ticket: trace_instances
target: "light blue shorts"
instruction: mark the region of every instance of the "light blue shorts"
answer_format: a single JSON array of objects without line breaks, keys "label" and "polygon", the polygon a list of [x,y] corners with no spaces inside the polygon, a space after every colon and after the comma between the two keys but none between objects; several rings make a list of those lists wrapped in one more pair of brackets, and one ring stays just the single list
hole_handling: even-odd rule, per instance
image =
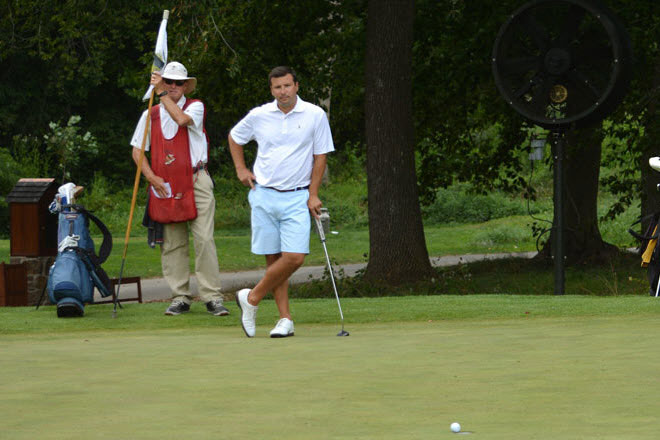
[{"label": "light blue shorts", "polygon": [[309,254],[310,226],[310,214],[307,204],[309,197],[309,190],[304,190],[281,192],[261,186],[255,183],[255,189],[249,191],[248,198],[251,208],[251,218],[252,240],[251,249],[252,253],[260,255],[271,255],[285,252]]}]

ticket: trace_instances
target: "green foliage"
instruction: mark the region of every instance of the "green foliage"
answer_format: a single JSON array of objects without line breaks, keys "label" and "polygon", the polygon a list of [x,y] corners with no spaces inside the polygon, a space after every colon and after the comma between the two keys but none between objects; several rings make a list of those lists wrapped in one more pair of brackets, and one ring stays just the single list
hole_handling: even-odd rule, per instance
[{"label": "green foliage", "polygon": [[[433,204],[421,208],[425,221],[432,224],[457,222],[458,223],[477,223],[508,216],[527,214],[527,208],[524,200],[512,198],[501,192],[493,192],[487,195],[475,194],[464,185],[455,185],[446,189],[437,189]],[[529,209],[533,214],[540,213],[541,207],[536,204]]]},{"label": "green foliage", "polygon": [[[199,80],[197,94],[207,105],[207,124],[212,148],[224,149],[228,130],[253,107],[273,99],[268,88],[267,76],[270,69],[278,65],[290,65],[296,70],[300,84],[300,96],[307,101],[324,106],[329,112],[334,139],[340,155],[346,142],[362,139],[363,103],[364,0],[337,2],[308,0],[287,4],[265,0],[248,2],[217,1],[192,3],[180,2],[172,11],[168,33],[171,60],[180,59]],[[273,31],[273,23],[277,23],[277,31]],[[327,108],[330,98],[332,108]]]},{"label": "green foliage", "polygon": [[8,205],[5,200],[5,196],[10,192],[20,178],[35,177],[42,177],[47,176],[48,161],[43,158],[39,150],[40,140],[31,136],[14,136],[12,149],[0,148],[0,237],[9,237],[9,210]]},{"label": "green foliage", "polygon": [[215,228],[222,229],[245,229],[250,227],[250,207],[247,199],[248,189],[233,175],[230,177],[221,177],[216,175],[214,178],[215,186],[216,203]]},{"label": "green foliage", "polygon": [[58,169],[62,172],[61,182],[76,180],[72,177],[81,162],[80,156],[84,154],[93,158],[97,155],[99,151],[97,142],[94,136],[88,131],[83,134],[79,134],[80,128],[76,124],[81,121],[81,117],[77,115],[73,115],[69,119],[65,128],[58,123],[53,122],[49,123],[50,133],[43,135],[46,142],[46,151],[54,160]]},{"label": "green foliage", "polygon": [[[76,200],[102,220],[115,237],[124,237],[128,222],[132,197],[132,187],[127,187],[120,189],[112,186],[107,178],[100,173],[96,173],[91,182]],[[136,204],[134,212],[131,235],[146,236],[145,230],[141,225],[146,203],[147,187],[142,181],[143,185],[138,190]],[[120,241],[116,239],[116,247]],[[96,234],[96,229],[91,232]]]},{"label": "green foliage", "polygon": [[322,186],[320,195],[325,207],[328,208],[331,218],[331,224],[351,228],[363,227],[368,225],[368,206],[366,172],[364,162],[364,157],[358,157],[353,149],[347,149],[346,154],[342,157],[333,153],[328,160],[328,183]]},{"label": "green foliage", "polygon": [[[437,268],[435,278],[427,282],[410,283],[396,286],[371,281],[367,282],[359,275],[353,278],[339,279],[337,287],[343,297],[369,297],[427,295],[471,295],[476,294],[552,295],[554,291],[554,278],[551,261],[532,259],[511,258],[498,260],[484,261]],[[604,263],[591,266],[570,267],[566,269],[566,295],[619,296],[647,295],[648,285],[645,272],[639,268],[639,257],[631,253],[623,253]],[[319,298],[326,296],[333,290],[328,277],[303,285],[293,286],[291,296],[301,298]]]},{"label": "green foliage", "polygon": [[515,243],[520,243],[530,238],[531,232],[528,230],[521,230],[512,228],[507,225],[501,225],[491,228],[485,228],[474,235],[473,241],[476,245],[490,247],[499,244],[512,244],[515,249],[516,247]]},{"label": "green foliage", "polygon": [[76,179],[82,182],[90,182],[94,172],[101,169],[104,174],[114,180],[126,179],[132,164],[127,149],[128,137],[139,115],[141,104],[133,98],[139,89],[145,91],[148,77],[142,71],[147,64],[143,59],[148,52],[152,51],[160,13],[159,5],[153,2],[114,2],[110,8],[107,3],[88,0],[72,2],[56,2],[33,0],[4,2],[0,16],[0,61],[3,67],[0,71],[0,97],[4,103],[0,110],[0,145],[9,145],[14,136],[30,136],[40,139],[49,132],[48,121],[67,121],[73,115],[82,115],[84,120],[81,130],[93,132],[101,140],[99,161],[82,161]]},{"label": "green foliage", "polygon": [[641,151],[640,144],[645,135],[645,129],[643,123],[644,114],[636,116],[626,113],[622,120],[616,120],[608,119],[602,122],[605,135],[603,142],[603,153],[602,162],[605,166],[601,181],[602,188],[618,196],[618,200],[614,201],[608,210],[603,216],[604,219],[612,219],[624,212],[635,200],[639,200],[639,195],[642,191],[641,172],[637,165],[641,162]]},{"label": "green foliage", "polygon": [[612,211],[612,207],[619,201],[618,196],[605,193],[599,197],[600,201],[598,211],[600,232],[604,241],[614,244],[621,248],[628,248],[637,247],[639,244],[628,231],[633,223],[639,218],[640,206],[638,201],[625,208],[625,210],[614,217],[608,215]]},{"label": "green foliage", "polygon": [[9,193],[20,177],[19,168],[10,153],[5,148],[0,148],[0,195],[3,195],[0,198],[0,237],[6,237],[9,233],[9,209],[4,197]]},{"label": "green foliage", "polygon": [[8,150],[0,147],[0,194],[4,196],[9,193],[20,177],[20,168]]},{"label": "green foliage", "polygon": [[79,115],[73,115],[68,120],[67,124],[63,126],[58,122],[50,122],[48,126],[49,130],[40,137],[28,134],[20,134],[13,136],[11,152],[12,160],[6,165],[15,167],[15,173],[23,177],[43,177],[59,175],[60,182],[71,181],[87,184],[87,179],[89,175],[89,164],[94,163],[99,155],[100,149],[98,141],[89,131],[81,133],[82,128],[77,125],[82,119]]},{"label": "green foliage", "polygon": [[471,182],[484,193],[498,187],[510,192],[524,188],[525,183],[520,174],[521,166],[518,150],[523,148],[524,133],[520,129],[520,119],[499,96],[493,83],[490,62],[490,55],[495,37],[500,26],[519,5],[516,1],[490,2],[488,8],[474,8],[468,2],[452,0],[423,0],[416,3],[416,11],[414,54],[414,100],[416,131],[418,138],[417,146],[421,159],[418,171],[422,203],[431,203],[437,187],[447,187],[455,181]]},{"label": "green foliage", "polygon": [[[274,65],[289,64],[298,71],[301,98],[324,106],[328,111],[337,151],[331,158],[331,185],[343,182],[323,200],[339,223],[365,226],[366,191],[362,185],[364,174],[364,63],[366,0],[281,2],[264,0],[241,2],[222,0],[191,2],[177,0],[172,5],[168,29],[170,60],[181,60],[200,81],[196,95],[207,104],[207,127],[211,139],[210,158],[218,193],[217,227],[246,228],[249,221],[243,190],[236,181],[226,142],[227,131],[251,108],[272,99],[265,76]],[[156,34],[164,6],[155,2],[98,2],[90,0],[59,2],[27,0],[4,2],[0,16],[0,136],[0,145],[8,146],[13,160],[4,162],[6,180],[54,174],[60,162],[51,161],[41,139],[47,136],[61,146],[68,143],[54,135],[50,121],[69,121],[74,114],[84,117],[78,123],[57,128],[62,131],[72,128],[95,134],[98,155],[66,155],[80,163],[64,165],[78,183],[95,189],[103,176],[107,194],[93,201],[109,217],[116,217],[125,208],[109,209],[103,199],[125,200],[135,173],[128,142],[145,104],[140,99],[146,88]],[[454,221],[443,206],[462,206],[437,188],[451,187],[455,182],[468,182],[481,194],[497,189],[516,195],[525,189],[525,159],[530,130],[499,96],[493,83],[490,62],[491,49],[499,27],[521,3],[511,0],[490,3],[486,9],[461,0],[417,0],[413,56],[413,97],[417,155],[417,174],[427,222]],[[657,72],[660,62],[658,2],[613,0],[608,5],[620,16],[633,41],[635,64],[630,92],[621,110],[605,123],[602,185],[619,198],[603,216],[606,220],[627,213],[649,189],[640,182],[639,165],[650,152],[657,151],[660,123],[654,111],[658,101]],[[468,207],[454,217],[480,219],[520,212],[496,197],[495,202],[484,199],[482,206]],[[252,160],[256,149],[251,144],[246,150],[248,162]],[[136,215],[145,207],[141,188]],[[360,189],[360,194],[349,191],[351,184]],[[472,195],[461,202],[471,204]],[[547,192],[551,186],[536,187]]]},{"label": "green foliage", "polygon": [[11,148],[13,160],[21,177],[39,178],[40,177],[50,176],[50,161],[44,151],[42,139],[29,135],[16,135],[13,139],[12,150]]},{"label": "green foliage", "polygon": [[642,0],[631,2],[624,0],[611,0],[608,4],[621,20],[630,37],[634,54],[634,61],[629,89],[623,104],[611,117],[612,125],[606,128],[609,137],[616,138],[616,142],[609,140],[612,154],[603,154],[603,164],[616,171],[616,175],[605,177],[602,183],[619,198],[605,215],[610,218],[619,214],[626,206],[630,206],[641,200],[641,213],[646,214],[657,210],[658,196],[655,191],[657,180],[657,173],[648,168],[647,158],[658,155],[657,141],[660,136],[660,120],[657,116],[657,108],[660,96],[660,85],[657,73],[660,68],[660,16],[657,12],[657,2],[650,0]]},{"label": "green foliage", "polygon": [[85,205],[88,210],[99,212],[106,214],[112,211],[118,211],[118,206],[121,206],[123,199],[128,195],[130,201],[131,192],[125,191],[119,194],[115,193],[116,189],[111,187],[107,178],[100,173],[96,173],[90,185],[79,197],[79,201]]}]

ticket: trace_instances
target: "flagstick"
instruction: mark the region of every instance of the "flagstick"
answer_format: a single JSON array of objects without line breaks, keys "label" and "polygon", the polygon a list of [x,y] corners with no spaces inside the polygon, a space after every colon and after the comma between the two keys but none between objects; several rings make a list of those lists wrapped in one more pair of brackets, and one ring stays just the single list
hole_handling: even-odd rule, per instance
[{"label": "flagstick", "polygon": [[116,318],[119,294],[124,266],[126,258],[128,245],[132,223],[133,216],[136,203],[137,193],[141,176],[147,137],[149,132],[151,117],[151,110],[155,93],[155,88],[152,88],[147,109],[146,120],[138,163],[134,183],[131,205],[125,237],[122,259],[118,280],[116,294],[114,298],[114,304],[112,317]]}]

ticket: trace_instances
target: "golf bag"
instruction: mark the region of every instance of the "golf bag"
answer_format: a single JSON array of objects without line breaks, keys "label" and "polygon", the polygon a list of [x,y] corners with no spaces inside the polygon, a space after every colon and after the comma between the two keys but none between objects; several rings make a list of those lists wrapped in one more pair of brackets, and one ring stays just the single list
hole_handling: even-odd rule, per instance
[{"label": "golf bag", "polygon": [[[633,223],[628,231],[631,235],[640,241],[640,245],[638,251],[642,260],[640,267],[647,268],[647,277],[649,282],[650,288],[649,292],[651,296],[657,296],[658,291],[658,284],[660,277],[660,246],[658,246],[658,238],[660,235],[660,211],[640,218]],[[632,226],[649,220],[649,224],[644,234],[640,234],[632,230]]]},{"label": "golf bag", "polygon": [[[95,286],[103,298],[111,295],[112,289],[110,280],[105,271],[101,268],[101,264],[106,260],[112,250],[112,238],[108,229],[99,219],[79,205],[57,205],[59,214],[58,225],[58,254],[54,263],[50,268],[47,288],[50,302],[57,305],[57,317],[75,317],[84,316],[84,303],[93,303]],[[95,252],[94,245],[89,232],[89,222],[90,218],[103,233],[103,241],[98,256]]]}]

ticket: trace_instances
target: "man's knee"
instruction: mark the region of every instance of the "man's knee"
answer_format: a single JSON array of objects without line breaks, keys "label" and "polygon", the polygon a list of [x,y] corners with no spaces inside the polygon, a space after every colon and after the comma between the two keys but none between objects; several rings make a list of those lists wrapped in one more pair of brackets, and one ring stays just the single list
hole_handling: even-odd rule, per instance
[{"label": "man's knee", "polygon": [[284,258],[288,265],[293,266],[297,268],[301,266],[304,262],[305,256],[305,254],[299,253],[291,253],[283,252],[281,258]]},{"label": "man's knee", "polygon": [[275,263],[283,255],[280,253],[276,253],[278,254],[269,254],[265,255],[266,262],[267,266],[269,266]]}]

